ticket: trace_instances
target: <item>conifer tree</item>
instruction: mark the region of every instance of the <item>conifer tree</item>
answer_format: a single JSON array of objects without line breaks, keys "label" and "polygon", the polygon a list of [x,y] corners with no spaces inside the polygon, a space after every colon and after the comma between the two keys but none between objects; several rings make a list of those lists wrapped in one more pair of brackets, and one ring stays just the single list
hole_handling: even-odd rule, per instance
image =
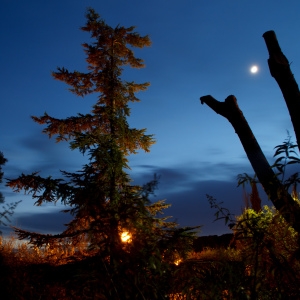
[{"label": "conifer tree", "polygon": [[[132,48],[136,47],[141,48],[151,45],[149,36],[141,36],[134,31],[134,27],[125,27],[119,26],[112,28],[105,23],[93,9],[88,9],[86,25],[80,29],[89,33],[94,42],[82,44],[87,57],[88,72],[70,71],[64,68],[58,68],[57,72],[53,72],[53,77],[68,84],[72,93],[83,97],[90,94],[97,94],[97,101],[90,114],[81,114],[63,119],[56,119],[45,113],[42,117],[32,117],[35,122],[47,125],[43,132],[51,137],[56,135],[56,141],[69,141],[71,149],[77,149],[84,154],[88,153],[89,161],[80,172],[73,173],[63,172],[64,177],[69,178],[68,182],[62,179],[42,178],[36,173],[28,176],[23,174],[18,179],[9,181],[9,185],[17,190],[23,189],[32,193],[37,205],[47,202],[54,202],[60,199],[71,207],[70,211],[74,216],[73,221],[69,223],[67,229],[58,237],[70,237],[74,239],[89,235],[91,244],[100,247],[100,242],[110,238],[110,246],[119,244],[119,232],[121,223],[125,222],[122,215],[128,205],[132,208],[138,204],[133,201],[140,201],[140,188],[130,185],[130,179],[124,170],[128,167],[127,155],[135,153],[137,149],[142,149],[148,152],[150,147],[154,142],[152,135],[145,135],[145,129],[130,128],[126,118],[130,115],[129,102],[140,101],[134,93],[146,90],[149,83],[126,82],[121,80],[122,68],[127,65],[134,68],[144,68],[143,60],[135,57]],[[49,236],[28,234],[34,242],[45,243]],[[23,238],[27,233],[21,231],[17,231]]]},{"label": "conifer tree", "polygon": [[[69,207],[64,211],[72,214],[73,218],[62,233],[54,235],[29,232],[19,228],[14,228],[20,239],[29,239],[32,244],[38,247],[48,245],[53,246],[67,242],[75,246],[83,241],[89,245],[89,256],[100,262],[93,270],[99,273],[93,277],[85,278],[80,282],[95,284],[90,290],[97,289],[101,299],[164,299],[169,287],[170,271],[174,261],[183,258],[191,248],[194,235],[193,228],[178,228],[176,223],[168,221],[160,216],[168,205],[162,200],[152,203],[149,199],[157,185],[158,177],[143,186],[132,185],[130,177],[126,172],[128,165],[128,156],[142,150],[148,152],[154,140],[152,135],[147,135],[145,129],[130,128],[127,120],[130,115],[129,103],[139,101],[135,94],[148,88],[149,83],[128,82],[121,79],[123,67],[142,68],[144,64],[143,60],[135,57],[133,48],[142,48],[151,45],[148,35],[142,36],[134,31],[135,27],[118,26],[113,28],[106,24],[93,9],[88,9],[86,25],[80,29],[89,33],[93,42],[83,44],[88,68],[88,72],[72,71],[60,67],[52,74],[54,78],[68,84],[71,92],[78,96],[97,95],[97,100],[88,114],[80,114],[63,119],[58,119],[50,116],[46,113],[40,117],[32,117],[35,122],[47,126],[42,131],[50,137],[56,136],[56,142],[67,141],[72,150],[78,150],[88,157],[88,162],[77,172],[62,171],[62,178],[42,177],[36,172],[29,175],[22,174],[16,179],[9,180],[7,184],[17,192],[22,190],[32,195],[36,205],[40,205],[45,202],[55,202],[60,201]],[[121,234],[124,230],[131,233],[131,242],[126,244],[121,242]],[[92,297],[97,298],[94,290]]]},{"label": "conifer tree", "polygon": [[[79,282],[84,282],[84,294],[89,290],[93,299],[165,299],[170,283],[170,271],[175,262],[185,257],[191,248],[194,234],[190,228],[178,228],[176,223],[168,221],[160,216],[168,205],[162,200],[151,204],[149,197],[157,186],[158,177],[143,186],[133,185],[126,171],[129,167],[128,156],[142,150],[148,152],[154,140],[152,135],[147,135],[145,129],[130,128],[127,120],[130,115],[129,103],[139,101],[135,94],[148,88],[149,83],[128,82],[121,79],[123,67],[142,68],[144,64],[143,60],[134,56],[133,48],[142,48],[151,45],[148,35],[142,36],[134,31],[135,27],[118,26],[113,28],[106,24],[93,9],[88,9],[86,25],[80,29],[89,33],[93,42],[82,44],[86,55],[88,72],[72,71],[60,67],[52,74],[54,78],[68,84],[72,93],[82,97],[93,94],[98,97],[89,114],[80,114],[63,119],[58,119],[50,116],[46,113],[40,117],[32,117],[35,122],[47,126],[42,131],[50,137],[56,136],[56,142],[67,141],[72,150],[78,150],[88,157],[88,162],[77,172],[62,171],[62,178],[42,177],[36,172],[29,175],[23,174],[16,179],[9,180],[7,184],[17,192],[22,190],[32,195],[36,205],[40,205],[45,202],[55,202],[60,201],[69,207],[64,211],[72,214],[73,218],[62,233],[54,235],[29,232],[19,228],[14,228],[20,239],[29,239],[32,244],[38,247],[47,245],[54,246],[67,242],[75,246],[83,241],[88,244],[88,255],[98,266]],[[131,242],[126,244],[121,242],[121,231],[128,231],[131,235]]]},{"label": "conifer tree", "polygon": [[[174,223],[158,216],[168,205],[161,201],[150,203],[149,198],[157,183],[157,178],[143,187],[131,184],[131,179],[125,171],[128,167],[128,155],[137,153],[140,148],[147,152],[154,142],[153,135],[147,135],[145,129],[130,128],[127,119],[130,114],[129,103],[139,101],[135,93],[146,90],[150,83],[124,82],[121,78],[123,67],[142,68],[144,64],[143,60],[135,57],[132,49],[150,46],[151,42],[148,36],[142,36],[134,31],[135,27],[127,27],[118,26],[113,28],[106,24],[93,9],[89,9],[86,16],[88,22],[81,29],[89,33],[94,42],[83,44],[89,72],[69,71],[64,68],[58,68],[53,77],[68,84],[71,92],[78,96],[97,95],[97,100],[89,114],[81,114],[63,119],[57,119],[46,114],[40,117],[32,117],[35,122],[46,126],[43,132],[50,137],[56,136],[57,142],[68,141],[71,149],[76,149],[88,156],[88,163],[84,165],[80,171],[73,173],[62,171],[63,178],[55,179],[51,177],[43,178],[37,172],[30,175],[23,174],[16,179],[9,180],[8,185],[16,191],[23,190],[27,193],[31,193],[36,205],[40,205],[44,202],[55,202],[60,200],[71,208],[64,211],[69,212],[75,217],[61,234],[54,235],[34,233],[18,228],[14,228],[20,239],[27,238],[38,247],[65,239],[74,244],[83,241],[87,241],[91,249],[112,259],[118,260],[118,255],[125,251],[119,235],[124,229],[132,233],[135,247],[134,253],[139,249],[146,255],[149,250],[149,258],[157,249],[158,244],[165,245],[169,239],[174,244],[163,247],[169,251],[176,243],[190,229],[182,229],[178,232]],[[177,252],[188,248],[177,245]],[[173,256],[164,252],[164,257]]]}]

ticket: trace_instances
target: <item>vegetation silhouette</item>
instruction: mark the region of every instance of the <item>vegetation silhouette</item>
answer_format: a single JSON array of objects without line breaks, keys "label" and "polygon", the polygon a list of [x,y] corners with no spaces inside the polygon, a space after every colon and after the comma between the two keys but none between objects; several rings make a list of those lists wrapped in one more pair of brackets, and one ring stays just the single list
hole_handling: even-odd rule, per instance
[{"label": "vegetation silhouette", "polygon": [[[0,213],[0,226],[7,226],[7,224],[11,221],[10,218],[13,214],[17,206],[21,201],[17,201],[15,202],[9,203],[5,203],[5,205],[2,205],[2,211]],[[4,173],[2,171],[2,167],[7,161],[2,152],[0,152],[0,183],[2,183]],[[0,191],[0,203],[4,204],[3,203],[5,202],[5,199],[2,193]],[[1,234],[2,234],[1,230],[0,233]]]}]

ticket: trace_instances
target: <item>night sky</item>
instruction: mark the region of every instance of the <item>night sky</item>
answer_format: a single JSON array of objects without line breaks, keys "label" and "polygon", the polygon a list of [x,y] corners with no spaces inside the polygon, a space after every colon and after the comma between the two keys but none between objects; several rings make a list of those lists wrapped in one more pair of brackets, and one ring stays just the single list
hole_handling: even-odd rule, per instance
[{"label": "night sky", "polygon": [[[136,184],[144,184],[152,179],[154,173],[160,175],[160,183],[154,199],[165,199],[173,206],[164,213],[174,217],[181,226],[203,225],[200,234],[221,234],[229,231],[223,221],[213,222],[215,210],[211,210],[205,194],[213,196],[234,214],[239,215],[244,204],[242,187],[237,188],[237,174],[244,173],[254,174],[236,134],[228,121],[211,110],[208,106],[200,104],[199,97],[209,94],[221,102],[230,94],[235,95],[244,114],[269,162],[273,162],[274,147],[287,139],[287,129],[294,138],[294,133],[285,103],[280,90],[275,81],[270,75],[267,63],[268,54],[262,35],[269,30],[274,30],[284,53],[290,62],[295,77],[300,83],[300,0],[281,1],[277,0],[228,1],[180,0],[108,0],[19,1],[1,0],[0,32],[1,50],[0,60],[1,98],[0,123],[0,149],[8,160],[3,169],[5,178],[17,178],[22,172],[28,174],[38,170],[44,176],[60,177],[59,170],[78,171],[88,158],[69,149],[67,143],[57,143],[40,132],[44,128],[31,120],[30,115],[41,116],[45,112],[54,117],[61,118],[88,112],[95,101],[96,95],[85,98],[76,97],[67,90],[68,86],[52,78],[50,73],[58,67],[86,71],[85,55],[80,44],[89,41],[89,35],[78,29],[85,24],[86,7],[93,7],[110,26],[136,26],[136,31],[151,38],[153,46],[135,51],[137,56],[145,60],[146,68],[138,70],[125,68],[123,78],[129,81],[150,82],[151,86],[147,91],[137,94],[141,101],[132,105],[132,115],[129,120],[131,127],[147,128],[147,134],[155,134],[156,143],[147,154],[142,152],[130,157],[131,176]],[[35,207],[32,197],[14,193],[3,182],[1,189],[7,202],[23,200],[16,210],[11,224],[31,231],[53,233],[61,232],[69,218],[59,211],[64,208],[59,203]],[[249,71],[252,65],[258,65],[258,72],[254,74]],[[0,227],[4,234],[9,234],[9,228]]]}]

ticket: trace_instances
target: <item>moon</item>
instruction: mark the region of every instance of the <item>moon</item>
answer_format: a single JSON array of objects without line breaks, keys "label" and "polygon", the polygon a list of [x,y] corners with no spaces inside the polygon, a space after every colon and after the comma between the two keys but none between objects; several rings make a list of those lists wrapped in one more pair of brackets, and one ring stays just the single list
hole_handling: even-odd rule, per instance
[{"label": "moon", "polygon": [[255,65],[251,66],[250,71],[250,72],[254,74],[258,72],[258,66]]}]

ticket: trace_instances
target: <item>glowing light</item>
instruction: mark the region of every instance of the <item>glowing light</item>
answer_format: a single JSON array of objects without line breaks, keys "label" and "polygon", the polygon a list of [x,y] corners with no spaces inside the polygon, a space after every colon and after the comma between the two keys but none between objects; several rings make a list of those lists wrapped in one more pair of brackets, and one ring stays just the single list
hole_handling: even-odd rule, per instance
[{"label": "glowing light", "polygon": [[258,66],[254,65],[250,68],[250,72],[254,74],[258,72]]},{"label": "glowing light", "polygon": [[121,234],[121,238],[122,242],[126,243],[130,243],[131,241],[131,237],[132,237],[130,233],[127,231],[123,231]]},{"label": "glowing light", "polygon": [[174,263],[177,267],[182,261],[181,259],[178,259],[174,261]]}]

